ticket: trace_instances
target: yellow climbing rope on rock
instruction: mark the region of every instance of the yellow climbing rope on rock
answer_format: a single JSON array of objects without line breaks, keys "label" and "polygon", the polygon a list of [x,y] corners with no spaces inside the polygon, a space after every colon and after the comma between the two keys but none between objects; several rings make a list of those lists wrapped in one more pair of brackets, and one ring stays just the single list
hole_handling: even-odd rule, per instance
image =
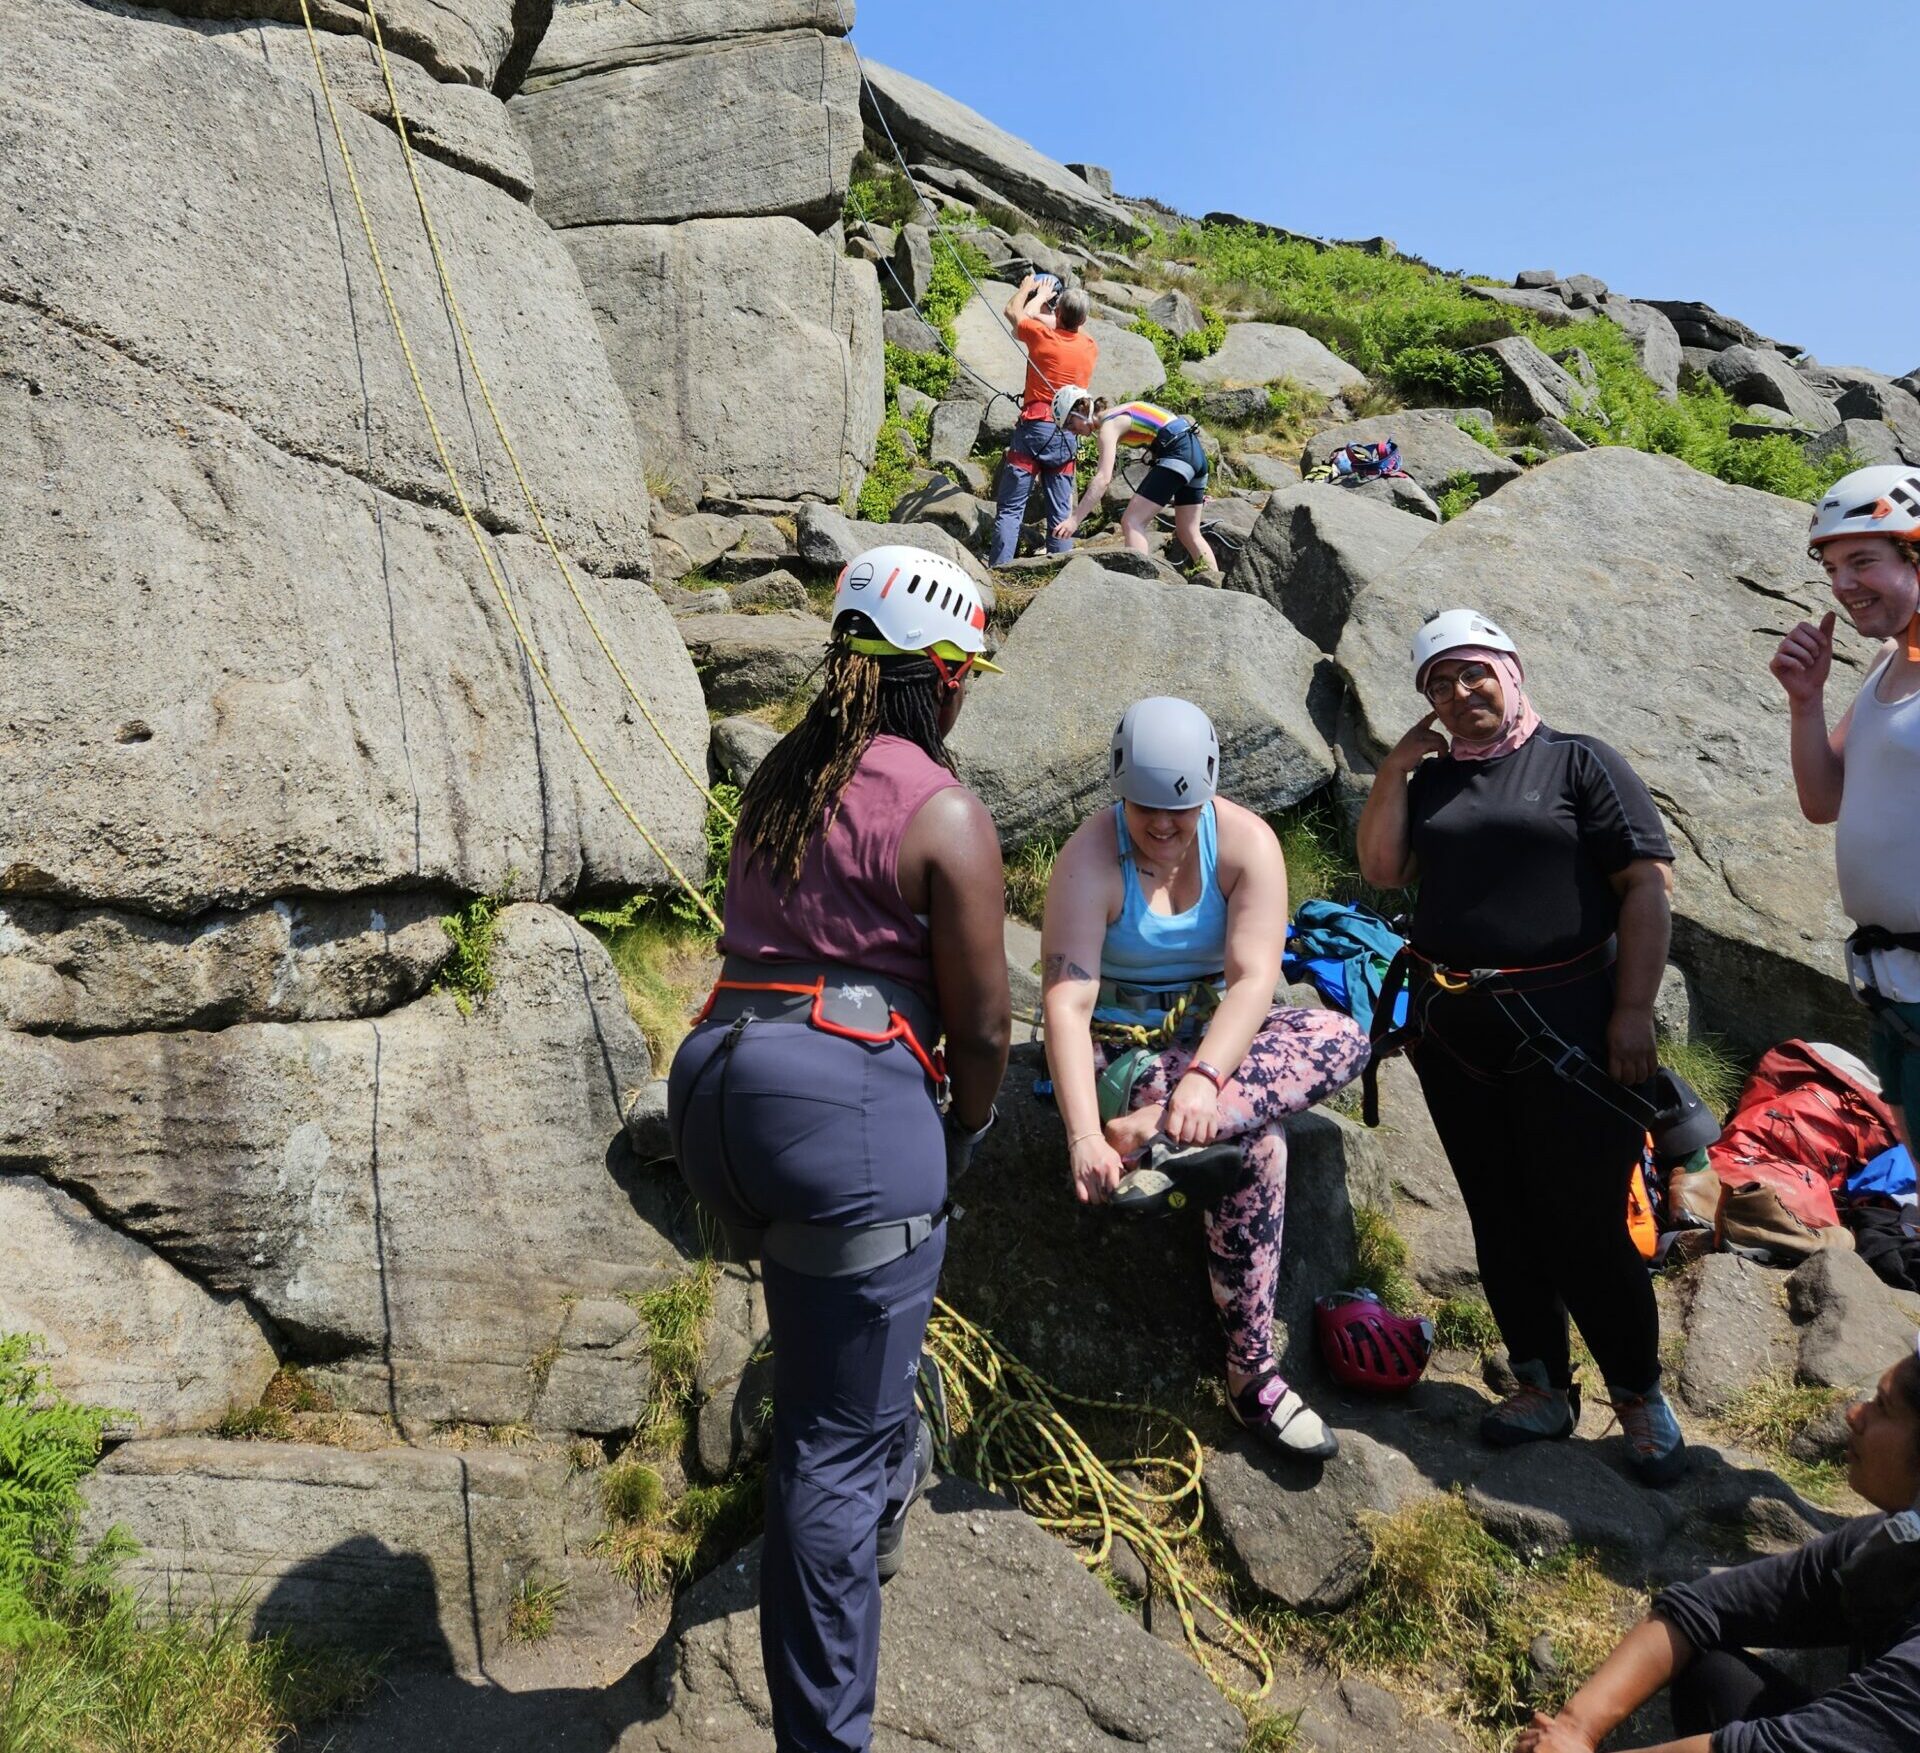
[{"label": "yellow climbing rope on rock", "polygon": [[[1116,1536],[1123,1537],[1171,1597],[1194,1656],[1219,1690],[1246,1705],[1265,1697],[1274,1683],[1272,1656],[1251,1628],[1189,1579],[1180,1549],[1198,1533],[1205,1512],[1200,1492],[1204,1453],[1198,1437],[1175,1416],[1148,1404],[1090,1398],[1058,1388],[1000,1348],[989,1334],[937,1299],[924,1344],[942,1374],[950,1428],[941,1438],[940,1465],[1009,1496],[1040,1524],[1075,1542],[1089,1569],[1109,1559]],[[1166,1431],[1176,1452],[1135,1454],[1109,1461],[1098,1454],[1064,1414],[1062,1406],[1127,1415]],[[1195,1617],[1196,1605],[1212,1615],[1241,1661],[1260,1676],[1257,1688],[1247,1689],[1223,1672]]]},{"label": "yellow climbing rope on rock", "polygon": [[[717,932],[723,928],[720,919],[694,883],[665,850],[615,784],[562,699],[523,624],[490,547],[475,516],[428,395],[380,250],[325,66],[308,0],[299,3],[319,86],[383,299],[438,457],[459,510],[513,632],[529,664],[579,750],[606,791],[669,874],[679,883]],[[384,50],[376,43],[385,66]]]},{"label": "yellow climbing rope on rock", "polygon": [[1158,1024],[1143,1025],[1097,1020],[1090,1025],[1093,1039],[1106,1044],[1159,1049],[1171,1042],[1190,1015],[1207,1016],[1219,1005],[1220,991],[1212,982],[1197,982],[1177,999]]}]

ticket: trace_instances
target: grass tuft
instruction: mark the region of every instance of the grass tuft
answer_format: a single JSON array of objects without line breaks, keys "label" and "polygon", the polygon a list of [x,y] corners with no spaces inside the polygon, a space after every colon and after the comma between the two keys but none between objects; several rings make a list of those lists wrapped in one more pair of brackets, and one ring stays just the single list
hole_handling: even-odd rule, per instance
[{"label": "grass tuft", "polygon": [[568,1590],[565,1582],[540,1583],[530,1576],[522,1579],[509,1606],[507,1624],[508,1634],[514,1641],[528,1645],[541,1643],[551,1636],[555,1629],[558,1608]]},{"label": "grass tuft", "polygon": [[1352,837],[1332,800],[1323,792],[1269,819],[1279,838],[1287,869],[1289,904],[1295,910],[1306,900],[1323,898],[1367,907],[1389,919],[1411,906],[1411,891],[1374,889],[1361,875],[1353,849]]},{"label": "grass tuft", "polygon": [[1372,1289],[1388,1307],[1401,1314],[1417,1314],[1426,1301],[1409,1273],[1410,1250],[1386,1213],[1371,1205],[1361,1204],[1354,1206],[1354,1284]]},{"label": "grass tuft", "polygon": [[1727,1437],[1759,1452],[1784,1480],[1803,1495],[1820,1504],[1832,1505],[1847,1486],[1846,1467],[1830,1459],[1805,1462],[1791,1452],[1790,1444],[1806,1427],[1850,1398],[1845,1391],[1799,1383],[1782,1374],[1762,1381],[1746,1389],[1714,1423]]},{"label": "grass tuft", "polygon": [[1721,1037],[1700,1035],[1689,1039],[1663,1037],[1659,1044],[1660,1062],[1686,1079],[1716,1116],[1726,1117],[1746,1078],[1746,1068],[1742,1060],[1731,1051]]},{"label": "grass tuft", "polygon": [[1436,1344],[1441,1348],[1471,1350],[1485,1354],[1504,1343],[1490,1307],[1483,1298],[1469,1294],[1460,1294],[1437,1301],[1431,1312],[1436,1332]]},{"label": "grass tuft", "polygon": [[1026,843],[1005,865],[1006,910],[1016,918],[1036,927],[1041,924],[1047,890],[1060,849],[1060,842],[1056,836],[1042,835]]}]

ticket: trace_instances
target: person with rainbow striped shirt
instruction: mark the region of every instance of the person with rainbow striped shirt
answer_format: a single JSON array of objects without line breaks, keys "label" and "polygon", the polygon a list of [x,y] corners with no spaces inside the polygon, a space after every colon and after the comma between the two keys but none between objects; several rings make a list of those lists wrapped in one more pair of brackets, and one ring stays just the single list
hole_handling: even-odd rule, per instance
[{"label": "person with rainbow striped shirt", "polygon": [[1131,401],[1114,408],[1079,386],[1066,386],[1054,397],[1054,418],[1075,437],[1098,433],[1098,467],[1073,512],[1054,526],[1054,536],[1069,539],[1094,506],[1098,504],[1112,478],[1120,445],[1144,447],[1149,468],[1123,513],[1121,528],[1129,549],[1149,553],[1146,528],[1169,502],[1174,506],[1176,535],[1197,568],[1218,571],[1216,558],[1201,529],[1201,512],[1207,498],[1209,464],[1196,420],[1144,401]]}]

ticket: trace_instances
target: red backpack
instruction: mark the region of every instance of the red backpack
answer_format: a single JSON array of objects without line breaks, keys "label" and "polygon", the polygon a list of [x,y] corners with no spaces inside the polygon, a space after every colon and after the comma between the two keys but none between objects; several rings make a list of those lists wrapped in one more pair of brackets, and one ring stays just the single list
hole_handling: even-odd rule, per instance
[{"label": "red backpack", "polygon": [[1790,1040],[1766,1052],[1748,1079],[1719,1140],[1708,1152],[1708,1161],[1726,1190],[1743,1189],[1757,1183],[1773,1194],[1789,1214],[1810,1231],[1833,1226],[1840,1222],[1834,1196],[1851,1171],[1889,1146],[1893,1139],[1892,1112],[1870,1082],[1866,1068],[1851,1054],[1829,1045]]}]

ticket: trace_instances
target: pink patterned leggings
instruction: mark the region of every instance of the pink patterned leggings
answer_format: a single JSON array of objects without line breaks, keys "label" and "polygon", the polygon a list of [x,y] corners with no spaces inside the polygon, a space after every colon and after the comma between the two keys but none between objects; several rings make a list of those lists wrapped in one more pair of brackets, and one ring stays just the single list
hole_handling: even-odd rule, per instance
[{"label": "pink patterned leggings", "polygon": [[[1247,1376],[1261,1377],[1275,1368],[1272,1331],[1284,1224],[1287,1152],[1282,1123],[1286,1115],[1302,1112],[1352,1080],[1364,1066],[1369,1051],[1366,1035],[1351,1018],[1332,1010],[1274,1008],[1218,1099],[1219,1136],[1240,1140],[1243,1171],[1235,1187],[1215,1201],[1205,1214],[1210,1286],[1225,1331],[1228,1367]],[[1199,1046],[1197,1029],[1154,1058],[1132,1089],[1131,1108],[1165,1103]],[[1116,1049],[1097,1048],[1102,1067]]]}]

